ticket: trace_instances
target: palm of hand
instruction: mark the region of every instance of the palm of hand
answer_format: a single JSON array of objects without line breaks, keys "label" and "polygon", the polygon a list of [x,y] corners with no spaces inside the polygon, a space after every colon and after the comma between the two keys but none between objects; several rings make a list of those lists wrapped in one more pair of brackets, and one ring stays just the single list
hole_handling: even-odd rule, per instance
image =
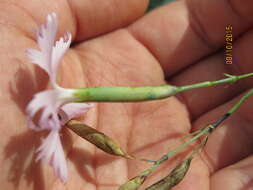
[{"label": "palm of hand", "polygon": [[[69,170],[69,182],[64,186],[54,177],[51,169],[45,164],[41,166],[34,162],[34,148],[38,146],[41,135],[27,130],[25,123],[25,117],[23,112],[34,91],[41,90],[46,84],[46,75],[37,69],[34,76],[29,69],[30,65],[23,66],[13,64],[7,68],[11,75],[2,74],[3,84],[7,84],[5,91],[10,91],[6,95],[6,99],[1,99],[3,107],[7,108],[8,117],[0,119],[6,128],[2,129],[4,135],[1,146],[4,151],[1,158],[5,161],[4,174],[1,178],[6,189],[11,189],[14,185],[22,189],[28,189],[29,183],[33,184],[34,189],[103,189],[114,189],[149,166],[148,164],[109,156],[98,150],[84,140],[71,133],[66,129],[63,133]],[[135,155],[151,159],[157,159],[173,147],[180,143],[179,138],[196,128],[201,127],[219,117],[231,104],[230,102],[221,107],[214,109],[208,116],[196,117],[228,100],[230,95],[223,95],[222,99],[213,88],[212,90],[198,90],[199,96],[192,93],[185,93],[184,97],[173,97],[160,101],[137,103],[99,103],[84,117],[84,122],[104,132],[120,143],[123,149]],[[73,46],[64,58],[59,78],[63,87],[101,86],[138,85],[159,85],[165,83],[163,71],[157,59],[151,53],[148,45],[137,40],[136,34],[141,26],[141,22],[130,27]],[[250,154],[250,148],[241,149],[229,139],[225,138],[224,134],[229,126],[235,126],[239,123],[248,128],[250,123],[237,116],[211,138],[207,146],[206,153],[201,157],[195,158],[191,169],[182,183],[174,189],[209,189],[209,183],[214,190],[223,188],[220,178],[230,181],[226,169],[220,171],[216,176],[210,177],[218,169],[233,163]],[[23,50],[35,44],[21,34],[17,35],[16,31],[8,28],[7,37],[17,39],[17,46]],[[202,69],[193,67],[174,77],[169,81],[180,85],[182,80],[184,84],[192,83],[195,79],[190,79],[189,75]],[[147,181],[146,186],[168,174],[174,162],[167,161],[158,172]],[[17,52],[11,52],[10,57],[0,56],[3,62],[17,61],[27,62],[23,55],[17,55]],[[202,101],[198,98],[211,93],[218,103],[198,103],[198,105],[191,105],[193,101]],[[230,135],[238,134],[237,138],[244,139],[244,134],[234,127]],[[241,92],[233,87],[226,88],[226,94]],[[208,62],[213,62],[212,58],[207,58],[205,68],[213,68]],[[243,145],[247,147],[253,142],[248,140],[242,140]],[[192,126],[189,115],[198,120]],[[249,158],[238,166],[251,163]],[[222,151],[225,146],[228,151],[226,156]],[[246,113],[250,106],[241,109]],[[11,51],[12,47],[8,47],[5,51]],[[68,29],[61,28],[61,33]],[[185,102],[192,109],[187,109]],[[9,119],[15,115],[15,120]],[[9,81],[16,81],[10,84]],[[19,126],[18,129],[12,126]]]}]

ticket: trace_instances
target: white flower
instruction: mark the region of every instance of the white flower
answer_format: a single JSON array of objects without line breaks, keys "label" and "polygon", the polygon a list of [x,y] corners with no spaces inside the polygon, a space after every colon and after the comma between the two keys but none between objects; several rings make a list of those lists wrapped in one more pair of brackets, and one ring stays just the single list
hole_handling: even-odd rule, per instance
[{"label": "white flower", "polygon": [[[76,91],[73,89],[66,89],[59,86],[56,81],[58,66],[63,56],[70,46],[71,40],[71,34],[68,33],[58,41],[55,42],[58,24],[57,22],[56,13],[48,14],[46,24],[40,27],[37,33],[37,40],[40,50],[30,49],[27,50],[27,56],[31,59],[32,63],[37,65],[49,74],[50,83],[53,89],[47,90],[37,93],[29,103],[26,110],[28,115],[29,128],[40,131],[41,130],[50,130],[49,134],[38,149],[38,153],[37,160],[43,160],[49,162],[54,169],[55,173],[63,182],[67,182],[67,166],[62,145],[60,139],[60,131],[63,125],[71,119],[88,111],[92,105],[83,103],[68,103],[75,100],[75,96],[72,94]],[[41,110],[41,114],[38,122],[34,123],[34,116]]]}]

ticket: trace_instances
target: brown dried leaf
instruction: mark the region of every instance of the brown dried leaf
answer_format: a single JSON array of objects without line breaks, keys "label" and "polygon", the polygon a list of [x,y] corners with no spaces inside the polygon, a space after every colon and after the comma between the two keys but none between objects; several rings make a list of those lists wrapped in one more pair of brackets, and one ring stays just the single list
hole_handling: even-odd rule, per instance
[{"label": "brown dried leaf", "polygon": [[79,121],[75,120],[70,120],[67,124],[68,128],[70,129],[78,135],[93,144],[100,149],[107,153],[114,155],[133,159],[134,157],[123,151],[119,145],[119,144],[109,137],[107,136],[103,133]]},{"label": "brown dried leaf", "polygon": [[145,189],[146,190],[170,190],[171,188],[175,186],[182,181],[184,177],[188,171],[190,167],[191,161],[193,157],[190,157],[182,162],[173,169],[169,175],[157,182]]},{"label": "brown dried leaf", "polygon": [[120,186],[118,190],[138,190],[141,185],[142,185],[146,178],[145,176],[137,176],[131,179],[127,182],[121,186]]}]

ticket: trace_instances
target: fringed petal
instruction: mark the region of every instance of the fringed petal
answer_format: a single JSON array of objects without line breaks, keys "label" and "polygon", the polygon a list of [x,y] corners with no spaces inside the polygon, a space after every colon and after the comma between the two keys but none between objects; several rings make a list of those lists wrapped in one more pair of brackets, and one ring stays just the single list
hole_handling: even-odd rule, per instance
[{"label": "fringed petal", "polygon": [[[54,89],[52,90],[47,90],[37,93],[29,103],[26,110],[28,115],[28,127],[34,130],[50,130],[49,134],[38,149],[38,155],[36,160],[43,160],[48,162],[54,169],[55,174],[65,183],[67,180],[67,166],[59,134],[61,128],[67,121],[88,111],[92,106],[91,104],[79,103],[71,103],[64,105],[62,104],[75,100],[72,89],[64,89],[57,85],[56,79],[59,63],[69,47],[71,42],[71,34],[69,33],[55,42],[58,24],[57,21],[56,14],[52,13],[47,16],[47,20],[45,25],[41,25],[37,33],[37,40],[40,50],[28,49],[27,52],[27,56],[31,59],[32,63],[37,65],[47,72],[49,76],[51,84]],[[41,114],[38,121],[34,123],[34,117],[39,113]]]},{"label": "fringed petal", "polygon": [[[32,99],[28,105],[26,110],[28,115],[28,119],[32,122],[36,113],[37,113],[42,110],[42,113],[39,121],[37,126],[37,130],[52,129],[59,129],[60,127],[60,122],[58,116],[58,111],[60,104],[60,100],[58,100],[58,94],[57,90],[46,90],[35,94],[34,98]],[[33,130],[35,127],[34,122],[33,125],[30,125]]]},{"label": "fringed petal", "polygon": [[61,120],[61,125],[65,125],[68,121],[85,113],[91,108],[93,107],[93,104],[81,103],[69,103],[64,105],[60,108],[59,113]]},{"label": "fringed petal", "polygon": [[72,34],[68,33],[63,37],[61,37],[59,41],[56,41],[54,48],[53,46],[52,55],[52,60],[51,71],[50,76],[52,81],[52,85],[55,87],[54,85],[56,84],[56,75],[58,70],[58,66],[63,56],[68,49],[71,43],[71,35]]},{"label": "fringed petal", "polygon": [[57,87],[56,81],[57,69],[61,59],[69,47],[71,42],[71,35],[72,34],[68,33],[58,41],[55,42],[55,39],[58,25],[55,12],[47,16],[47,21],[45,25],[41,25],[38,31],[37,32],[37,40],[40,50],[40,51],[32,49],[28,49],[27,51],[27,55],[32,61],[32,63],[37,65],[47,72],[50,78],[50,81],[53,87]]},{"label": "fringed petal", "polygon": [[37,41],[41,51],[44,57],[45,63],[44,62],[46,68],[47,66],[49,70],[49,73],[52,73],[51,67],[52,56],[52,52],[55,41],[55,39],[57,31],[58,24],[57,22],[56,13],[52,13],[47,16],[47,21],[45,25],[41,25],[37,33]]},{"label": "fringed petal", "polygon": [[32,62],[30,62],[37,65],[45,71],[46,71],[48,75],[50,74],[50,70],[49,69],[48,64],[46,64],[45,56],[40,51],[32,49],[27,49],[26,53],[28,58],[31,59]]},{"label": "fringed petal", "polygon": [[48,162],[54,169],[55,175],[61,179],[61,181],[65,183],[66,182],[68,177],[67,172],[67,165],[63,149],[60,139],[59,132],[58,130],[51,130],[49,134],[43,142],[41,146],[37,149],[38,155],[35,161],[42,160]]}]

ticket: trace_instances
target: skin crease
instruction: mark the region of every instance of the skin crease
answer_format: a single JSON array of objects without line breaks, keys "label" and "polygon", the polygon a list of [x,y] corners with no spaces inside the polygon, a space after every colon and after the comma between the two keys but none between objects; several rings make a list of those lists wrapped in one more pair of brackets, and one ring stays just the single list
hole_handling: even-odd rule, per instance
[{"label": "skin crease", "polygon": [[[69,179],[67,184],[63,184],[53,175],[52,168],[45,164],[35,163],[35,151],[46,132],[39,133],[29,130],[26,125],[25,108],[34,93],[47,87],[48,78],[43,71],[29,63],[24,53],[27,48],[37,48],[32,30],[37,27],[36,23],[44,23],[46,15],[54,11],[59,17],[59,36],[69,30],[73,36],[73,45],[64,58],[59,73],[60,84],[65,87],[136,85],[160,85],[167,82],[177,85],[189,84],[206,80],[214,80],[222,78],[222,73],[239,74],[253,71],[251,55],[253,36],[252,28],[253,17],[252,12],[253,2],[249,0],[243,2],[236,0],[199,0],[179,1],[163,7],[143,16],[148,2],[144,0],[131,0],[85,1],[75,0],[67,2],[66,0],[52,1],[9,1],[0,0],[0,109],[1,133],[0,144],[1,188],[7,190],[18,189],[35,190],[54,189],[113,190],[150,165],[145,163],[117,158],[103,153],[65,128],[62,133],[68,163]],[[156,159],[180,143],[179,138],[215,120],[229,109],[242,93],[252,86],[252,79],[246,79],[235,84],[190,91],[164,100],[139,103],[99,103],[82,118],[85,123],[107,134],[119,142],[124,150],[141,157]],[[191,168],[185,179],[174,189],[215,190],[223,189],[242,190],[249,190],[253,188],[252,125],[252,97],[237,112],[212,134],[202,156],[194,158]],[[231,24],[234,30],[233,55],[234,63],[226,66],[223,59],[223,49],[225,28],[226,24]],[[144,183],[144,187],[166,175],[182,157],[177,157],[164,165]]]}]

